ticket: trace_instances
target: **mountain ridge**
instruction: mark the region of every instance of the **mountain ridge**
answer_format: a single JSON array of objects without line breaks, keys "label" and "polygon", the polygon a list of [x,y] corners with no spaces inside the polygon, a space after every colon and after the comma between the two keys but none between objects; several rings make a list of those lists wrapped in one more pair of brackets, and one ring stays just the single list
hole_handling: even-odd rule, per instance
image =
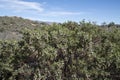
[{"label": "mountain ridge", "polygon": [[40,27],[45,26],[52,24],[53,23],[48,22],[50,23],[41,21],[36,21],[28,19],[22,18],[23,17],[12,16],[8,17],[10,16],[0,16],[0,39],[4,40],[9,39],[18,39],[23,35],[19,34],[21,33],[19,32],[25,28],[32,29],[36,29]]}]

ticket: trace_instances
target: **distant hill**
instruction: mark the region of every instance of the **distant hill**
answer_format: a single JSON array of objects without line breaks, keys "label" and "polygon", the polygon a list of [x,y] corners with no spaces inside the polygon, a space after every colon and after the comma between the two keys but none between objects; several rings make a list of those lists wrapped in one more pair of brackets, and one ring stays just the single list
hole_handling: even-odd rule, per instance
[{"label": "distant hill", "polygon": [[34,21],[27,19],[25,19],[20,17],[12,16],[14,17],[2,16],[0,18],[0,39],[4,40],[5,39],[18,39],[22,36],[19,32],[25,28],[32,29],[36,29],[42,26],[49,25],[50,23],[38,21]]},{"label": "distant hill", "polygon": [[[35,21],[27,19],[25,19],[21,17],[14,16],[10,17],[6,16],[0,16],[0,40],[5,40],[10,39],[8,40],[15,39],[21,39],[22,36],[20,32],[25,28],[32,29],[39,29],[41,28],[39,27],[46,26],[53,24],[53,22],[49,22]],[[115,24],[114,22],[110,22],[112,23],[100,25],[96,25],[103,28],[104,26],[104,28],[111,27],[120,27],[120,24]],[[69,25],[68,23],[67,27]],[[64,26],[64,23],[63,24]]]}]

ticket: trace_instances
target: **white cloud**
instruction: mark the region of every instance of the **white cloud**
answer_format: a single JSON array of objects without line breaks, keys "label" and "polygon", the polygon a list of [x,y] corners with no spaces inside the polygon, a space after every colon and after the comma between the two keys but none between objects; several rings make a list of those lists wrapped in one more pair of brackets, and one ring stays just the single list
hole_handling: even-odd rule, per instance
[{"label": "white cloud", "polygon": [[31,2],[20,0],[0,0],[0,8],[3,9],[11,10],[15,12],[18,11],[16,12],[29,11],[34,11],[41,12],[45,9],[43,9],[41,4],[36,2]]},{"label": "white cloud", "polygon": [[54,12],[49,12],[48,15],[57,16],[62,16],[69,15],[67,16],[72,15],[81,15],[85,13],[83,12],[78,12],[66,11],[52,11]]},{"label": "white cloud", "polygon": [[[43,16],[58,16],[73,15],[80,15],[85,13],[83,12],[77,12],[63,11],[48,11],[49,9],[48,7],[45,11],[44,8],[43,9],[42,4],[35,2],[31,2],[20,0],[0,0],[0,9],[4,10],[4,9],[8,10],[12,12],[29,12],[39,14]],[[44,2],[43,5],[44,3],[44,5],[48,3]]]},{"label": "white cloud", "polygon": [[80,12],[68,11],[45,11],[42,13],[38,14],[38,15],[50,17],[59,17],[64,16],[62,17],[67,16],[76,16],[86,14],[86,12]]},{"label": "white cloud", "polygon": [[[17,16],[15,15],[20,16],[26,18],[32,19],[35,20],[52,21],[56,20],[55,21],[57,20],[55,19],[65,19],[63,20],[67,19],[71,19],[72,21],[72,18],[70,17],[77,16],[78,16],[86,14],[86,12],[82,12],[80,11],[76,12],[72,11],[68,11],[62,8],[60,8],[60,7],[53,10],[52,10],[50,6],[46,5],[49,3],[43,2],[44,3],[40,3],[33,1],[33,2],[22,0],[0,0],[0,12],[1,14],[3,10],[4,11],[6,11],[4,12],[3,13],[9,15],[7,16],[12,16],[10,15],[15,16],[13,15]],[[9,13],[4,13],[7,12]]]}]

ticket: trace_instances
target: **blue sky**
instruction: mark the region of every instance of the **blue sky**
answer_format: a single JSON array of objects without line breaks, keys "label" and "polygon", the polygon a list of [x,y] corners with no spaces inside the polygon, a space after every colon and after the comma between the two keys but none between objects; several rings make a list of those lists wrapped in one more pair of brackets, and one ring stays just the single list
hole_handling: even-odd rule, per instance
[{"label": "blue sky", "polygon": [[70,21],[74,21],[78,22],[84,19],[87,21],[94,21],[98,23],[99,24],[103,22],[112,22],[112,21],[118,24],[120,24],[120,0],[0,0],[0,16],[21,16],[19,17],[27,18],[35,20],[45,21],[64,22],[69,20]]}]

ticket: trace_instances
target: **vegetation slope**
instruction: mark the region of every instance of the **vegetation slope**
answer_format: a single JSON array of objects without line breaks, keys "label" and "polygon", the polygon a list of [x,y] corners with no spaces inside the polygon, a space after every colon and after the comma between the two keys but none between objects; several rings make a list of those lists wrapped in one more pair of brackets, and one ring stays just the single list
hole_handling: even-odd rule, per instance
[{"label": "vegetation slope", "polygon": [[120,80],[120,28],[119,28],[112,24],[108,26],[101,27],[97,25],[90,22],[85,22],[83,21],[79,23],[73,22],[68,22],[61,24],[57,24],[42,26],[38,28],[40,29],[29,29],[27,28],[23,30],[25,31],[21,31],[22,37],[20,40],[1,40],[0,43],[0,80],[79,80]]}]

